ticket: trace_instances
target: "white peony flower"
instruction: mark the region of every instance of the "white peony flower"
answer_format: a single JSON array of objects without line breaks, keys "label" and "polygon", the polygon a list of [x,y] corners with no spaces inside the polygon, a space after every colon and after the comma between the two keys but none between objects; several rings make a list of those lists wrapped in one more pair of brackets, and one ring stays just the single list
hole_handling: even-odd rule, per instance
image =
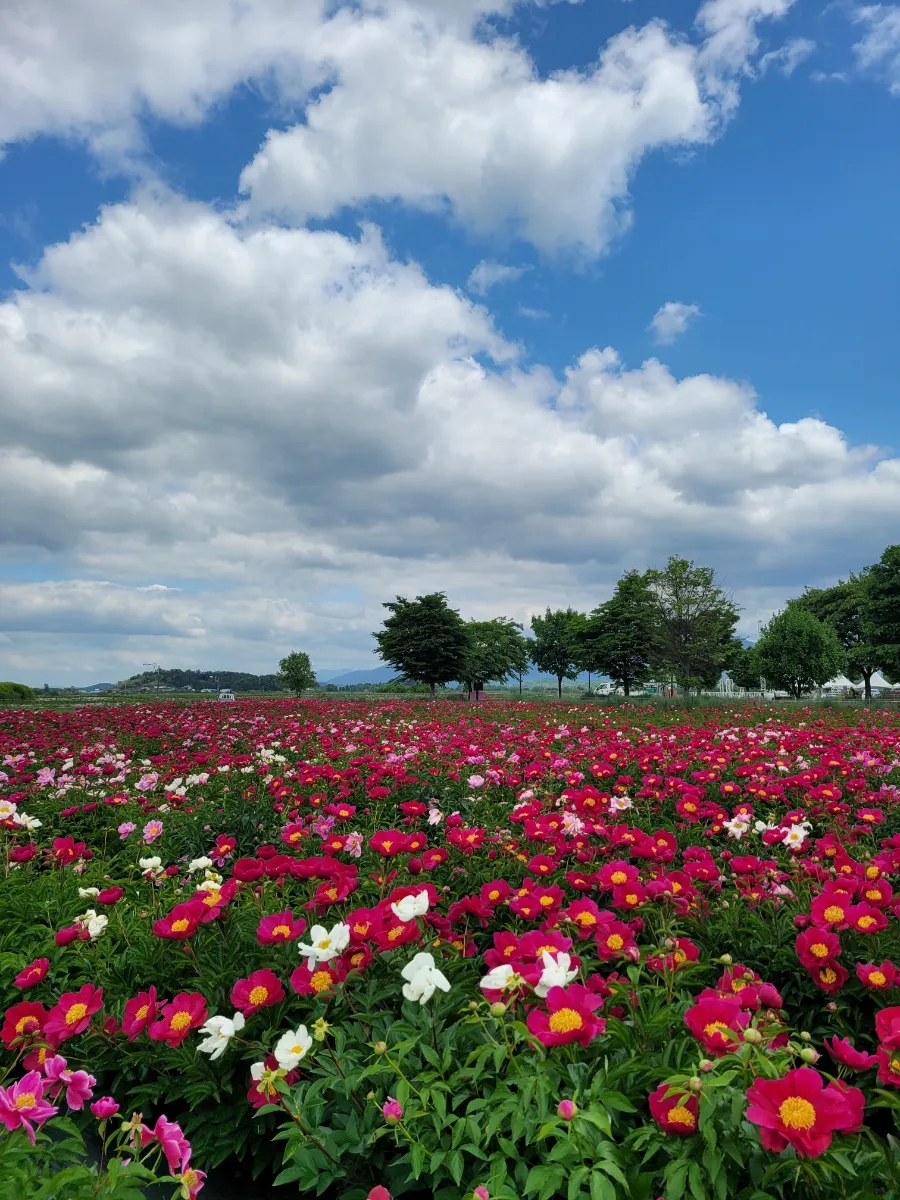
[{"label": "white peony flower", "polygon": [[350,935],[350,929],[348,925],[343,923],[338,923],[329,931],[322,926],[314,925],[310,931],[311,945],[299,944],[299,953],[307,959],[308,968],[311,972],[319,962],[328,962],[342,952],[349,945]]},{"label": "white peony flower", "polygon": [[78,888],[78,894],[79,898],[92,898],[98,896],[100,889],[93,887],[87,888]]},{"label": "white peony flower", "polygon": [[144,871],[156,871],[162,866],[161,858],[155,856],[153,857],[143,858],[139,860],[139,866]]},{"label": "white peony flower", "polygon": [[517,973],[511,964],[505,963],[492,968],[480,981],[480,989],[487,991],[500,991],[511,990],[521,985],[523,981],[522,976]]},{"label": "white peony flower", "polygon": [[437,988],[449,993],[450,987],[449,980],[437,969],[432,954],[422,952],[417,954],[401,972],[402,977],[407,980],[402,989],[403,996],[408,1000],[424,1005],[431,997]]},{"label": "white peony flower", "polygon": [[555,958],[547,951],[543,951],[542,958],[544,968],[538,983],[535,987],[535,994],[542,999],[546,997],[550,989],[554,987],[566,987],[577,975],[577,969],[570,969],[571,963],[571,956],[564,952],[558,952]]},{"label": "white peony flower", "polygon": [[290,1031],[282,1035],[274,1047],[273,1053],[278,1063],[279,1067],[287,1071],[294,1069],[306,1055],[312,1045],[312,1038],[305,1025],[301,1025],[294,1031]]},{"label": "white peony flower", "polygon": [[427,913],[429,906],[429,899],[427,891],[422,891],[416,895],[403,897],[400,901],[391,905],[391,910],[398,919],[405,922],[412,920]]},{"label": "white peony flower", "polygon": [[187,869],[190,874],[200,870],[204,870],[207,868],[212,866],[212,860],[205,856],[204,856],[191,860]]},{"label": "white peony flower", "polygon": [[221,1016],[215,1016],[208,1019],[200,1028],[199,1033],[207,1035],[205,1040],[199,1044],[198,1048],[202,1053],[210,1054],[210,1060],[214,1061],[222,1055],[233,1037],[244,1028],[245,1019],[242,1013],[236,1012],[231,1019]]}]

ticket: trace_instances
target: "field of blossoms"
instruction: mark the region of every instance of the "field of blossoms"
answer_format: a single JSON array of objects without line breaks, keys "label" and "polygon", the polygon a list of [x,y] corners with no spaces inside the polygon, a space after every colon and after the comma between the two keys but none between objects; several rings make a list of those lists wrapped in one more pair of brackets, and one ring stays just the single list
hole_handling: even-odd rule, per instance
[{"label": "field of blossoms", "polygon": [[242,1193],[382,1200],[399,1197],[480,1200],[739,1200],[805,1197],[900,1198],[900,893],[900,721],[893,713],[761,708],[566,707],[561,705],[245,701],[0,714],[0,1198],[138,1200],[156,1180],[190,1200],[213,1178],[249,1179]]}]

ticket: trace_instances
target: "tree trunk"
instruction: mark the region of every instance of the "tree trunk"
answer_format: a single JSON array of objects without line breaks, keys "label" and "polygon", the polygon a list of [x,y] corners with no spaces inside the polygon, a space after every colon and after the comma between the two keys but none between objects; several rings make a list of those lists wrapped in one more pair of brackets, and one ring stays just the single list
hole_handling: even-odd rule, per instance
[{"label": "tree trunk", "polygon": [[557,676],[558,682],[558,696],[561,700],[562,690],[562,681],[563,677],[562,674]]},{"label": "tree trunk", "polygon": [[523,687],[523,673],[519,671],[519,694],[521,699]]},{"label": "tree trunk", "polygon": [[588,675],[588,694],[591,695],[591,672],[589,669],[587,673]]},{"label": "tree trunk", "polygon": [[863,672],[864,688],[864,695],[866,700],[871,700],[872,696],[871,685],[871,680],[872,672],[864,670]]},{"label": "tree trunk", "polygon": [[627,677],[622,681],[624,694],[626,698],[630,696],[630,681]]},{"label": "tree trunk", "polygon": [[430,686],[430,696],[433,701],[435,698],[435,683],[431,681]]}]

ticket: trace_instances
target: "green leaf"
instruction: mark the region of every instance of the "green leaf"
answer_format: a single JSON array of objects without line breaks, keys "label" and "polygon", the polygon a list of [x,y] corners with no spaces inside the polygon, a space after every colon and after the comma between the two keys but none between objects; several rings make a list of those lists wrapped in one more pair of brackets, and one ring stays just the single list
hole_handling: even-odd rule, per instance
[{"label": "green leaf", "polygon": [[577,1200],[581,1190],[581,1186],[589,1176],[590,1172],[589,1167],[581,1165],[570,1174],[568,1185],[568,1200]]},{"label": "green leaf", "polygon": [[411,1143],[409,1150],[411,1174],[414,1179],[418,1179],[424,1170],[425,1165],[426,1151],[424,1146],[419,1143]]},{"label": "green leaf", "polygon": [[591,1174],[590,1181],[590,1200],[618,1200],[616,1189],[612,1181],[599,1172],[595,1171]]},{"label": "green leaf", "polygon": [[447,1162],[447,1166],[452,1178],[458,1187],[461,1182],[464,1171],[464,1161],[462,1153],[458,1150],[454,1150],[448,1157]]},{"label": "green leaf", "polygon": [[692,1194],[696,1200],[707,1200],[707,1195],[703,1180],[702,1172],[698,1163],[694,1162],[690,1164],[688,1175],[689,1186]]}]

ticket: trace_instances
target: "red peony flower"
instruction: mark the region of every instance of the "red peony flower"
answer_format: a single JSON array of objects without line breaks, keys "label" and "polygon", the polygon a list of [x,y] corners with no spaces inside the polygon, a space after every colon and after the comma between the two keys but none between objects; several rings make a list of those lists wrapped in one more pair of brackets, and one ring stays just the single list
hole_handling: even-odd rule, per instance
[{"label": "red peony flower", "polygon": [[532,1010],[527,1017],[528,1030],[546,1046],[552,1046],[575,1042],[585,1046],[595,1037],[604,1032],[606,1025],[604,1020],[595,1016],[594,1010],[602,1005],[602,998],[580,985],[571,985],[567,988],[555,987],[550,989],[546,998],[547,1010]]},{"label": "red peony flower", "polygon": [[670,1085],[663,1083],[648,1097],[651,1114],[665,1133],[680,1136],[688,1136],[696,1132],[698,1125],[698,1099],[689,1093],[675,1092],[667,1097]]},{"label": "red peony flower", "polygon": [[158,1041],[164,1041],[172,1047],[176,1047],[185,1039],[192,1029],[197,1028],[205,1022],[208,1014],[205,997],[198,993],[179,993],[174,999],[163,1007],[161,1017],[149,1025],[148,1032],[150,1039]]},{"label": "red peony flower", "polygon": [[76,993],[64,993],[48,1014],[44,1032],[63,1041],[83,1032],[88,1028],[92,1016],[102,1007],[103,997],[103,990],[87,983]]},{"label": "red peony flower", "polygon": [[747,1091],[748,1107],[746,1114],[748,1120],[761,1127],[760,1136],[764,1148],[777,1153],[791,1145],[800,1157],[817,1157],[830,1147],[833,1133],[851,1130],[857,1116],[857,1103],[851,1103],[846,1093],[831,1082],[826,1087],[822,1076],[809,1066],[790,1070],[783,1078],[775,1080],[757,1079]]},{"label": "red peony flower", "polygon": [[832,994],[838,992],[849,977],[847,970],[837,962],[828,961],[809,970],[809,974],[818,987],[827,993]]},{"label": "red peony flower", "polygon": [[825,1038],[824,1044],[833,1058],[838,1062],[856,1071],[866,1070],[876,1065],[878,1059],[876,1055],[856,1050],[848,1040],[834,1036],[830,1042]]},{"label": "red peony flower", "polygon": [[41,1035],[47,1021],[48,1013],[42,1004],[32,1001],[23,1001],[6,1010],[0,1038],[7,1049],[17,1048]]},{"label": "red peony flower", "polygon": [[193,900],[176,905],[168,915],[154,922],[153,929],[156,936],[164,939],[185,940],[191,937],[196,931],[202,917],[206,915],[205,909],[197,902]]},{"label": "red peony flower", "polygon": [[851,907],[848,911],[848,922],[851,928],[862,934],[872,935],[882,931],[887,927],[887,919],[883,911],[866,903],[860,903]]},{"label": "red peony flower", "polygon": [[127,1000],[122,1021],[122,1030],[127,1036],[129,1041],[134,1041],[139,1034],[145,1029],[148,1024],[156,1020],[158,1007],[156,988],[151,986],[149,991],[141,992],[135,997]]},{"label": "red peony flower", "polygon": [[47,975],[49,968],[49,960],[45,958],[38,958],[16,975],[13,981],[13,985],[23,990],[29,989],[42,981]]},{"label": "red peony flower", "polygon": [[259,944],[266,945],[295,940],[302,936],[308,925],[303,917],[294,918],[292,910],[286,910],[269,916],[263,917],[257,930],[257,940]]},{"label": "red peony flower", "polygon": [[878,1047],[875,1058],[878,1064],[877,1080],[881,1083],[900,1088],[900,1049],[889,1049],[883,1045]]},{"label": "red peony flower", "polygon": [[810,970],[827,961],[833,960],[839,956],[841,951],[840,940],[833,932],[815,927],[811,927],[799,934],[795,942],[796,951],[803,966]]},{"label": "red peony flower", "polygon": [[118,902],[124,895],[124,888],[118,886],[114,886],[100,891],[96,898],[99,903],[106,905],[112,905]]},{"label": "red peony flower", "polygon": [[897,968],[888,960],[879,965],[869,963],[856,965],[856,974],[862,985],[872,990],[886,990],[893,985],[897,976]]},{"label": "red peony flower", "polygon": [[304,963],[293,971],[290,977],[290,984],[295,993],[302,995],[310,995],[325,1000],[330,998],[337,984],[346,977],[347,969],[341,959],[334,959],[326,963],[319,963],[314,970],[310,971],[308,966]]},{"label": "red peony flower", "polygon": [[707,1052],[718,1057],[736,1049],[741,1043],[741,1032],[750,1022],[750,1014],[741,1009],[737,1000],[705,998],[697,1001],[684,1015],[685,1024]]},{"label": "red peony flower", "polygon": [[890,1007],[880,1010],[876,1015],[876,1030],[879,1040],[887,1050],[900,1050],[900,1007]]},{"label": "red peony flower", "polygon": [[231,991],[231,1001],[235,1008],[243,1012],[245,1016],[251,1015],[259,1009],[279,1003],[285,996],[284,988],[277,976],[270,969],[262,969],[251,973],[249,977],[236,981]]}]

